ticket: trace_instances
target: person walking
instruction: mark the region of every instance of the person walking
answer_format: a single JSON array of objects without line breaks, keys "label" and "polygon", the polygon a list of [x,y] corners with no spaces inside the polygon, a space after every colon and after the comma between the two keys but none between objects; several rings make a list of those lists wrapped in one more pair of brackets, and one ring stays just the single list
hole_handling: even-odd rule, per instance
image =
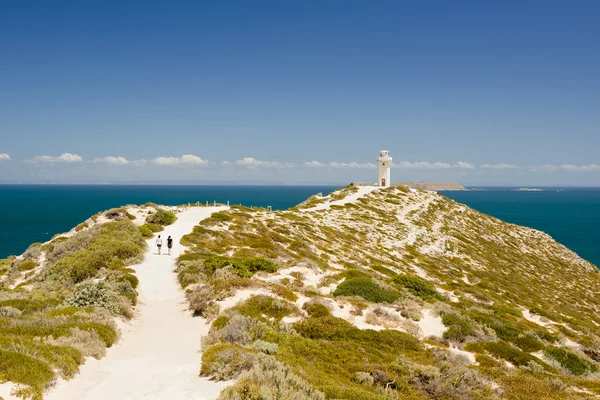
[{"label": "person walking", "polygon": [[161,255],[161,252],[162,240],[160,235],[158,235],[158,237],[156,241],[156,245],[158,250],[158,255]]},{"label": "person walking", "polygon": [[169,234],[167,241],[168,253],[169,257],[171,255],[171,251],[173,243],[173,240]]}]

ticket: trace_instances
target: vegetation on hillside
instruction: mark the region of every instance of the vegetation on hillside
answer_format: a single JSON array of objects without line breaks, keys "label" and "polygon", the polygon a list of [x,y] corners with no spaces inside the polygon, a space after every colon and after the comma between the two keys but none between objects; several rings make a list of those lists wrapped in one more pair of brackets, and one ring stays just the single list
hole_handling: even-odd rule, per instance
[{"label": "vegetation on hillside", "polygon": [[69,379],[77,373],[86,356],[100,358],[104,356],[106,347],[112,346],[118,340],[118,331],[114,320],[115,316],[131,317],[137,298],[137,279],[127,266],[140,261],[147,247],[141,232],[131,221],[126,209],[112,209],[103,215],[113,221],[102,224],[84,223],[73,229],[72,234],[59,236],[45,245],[33,244],[22,256],[0,261],[0,380],[19,384],[15,394],[25,398],[41,399],[44,391],[59,377]]},{"label": "vegetation on hillside", "polygon": [[[205,339],[201,374],[218,380],[237,379],[234,385],[221,393],[221,399],[258,398],[266,391],[282,399],[293,389],[299,399],[343,398],[348,399],[588,399],[600,394],[600,381],[596,379],[600,352],[600,318],[598,314],[600,277],[595,267],[539,231],[508,224],[460,205],[436,193],[400,188],[379,189],[351,203],[342,201],[318,211],[311,207],[344,198],[358,189],[352,187],[325,197],[318,196],[294,209],[276,212],[236,207],[201,222],[182,242],[191,249],[178,260],[179,281],[187,291],[191,309],[213,321],[209,335]],[[261,293],[230,308],[222,308],[225,300],[241,290]],[[251,271],[243,265],[252,258],[272,267]]]}]

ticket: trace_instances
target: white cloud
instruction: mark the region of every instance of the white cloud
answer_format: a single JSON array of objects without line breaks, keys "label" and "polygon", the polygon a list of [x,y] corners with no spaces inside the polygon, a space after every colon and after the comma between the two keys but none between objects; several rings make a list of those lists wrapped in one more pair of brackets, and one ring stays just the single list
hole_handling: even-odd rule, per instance
[{"label": "white cloud", "polygon": [[11,159],[10,155],[9,155],[5,153],[0,153],[0,161],[10,161]]},{"label": "white cloud", "polygon": [[36,163],[51,163],[49,164],[58,163],[68,163],[81,162],[83,161],[82,157],[76,154],[67,153],[63,153],[63,154],[57,157],[53,156],[41,155],[43,156],[37,156],[32,159],[31,162]]},{"label": "white cloud", "polygon": [[[176,165],[207,165],[209,162],[200,158],[200,157],[194,155],[188,154],[189,155],[184,155],[180,157],[158,157],[153,160],[154,164],[159,165],[169,165],[167,166]],[[145,160],[137,160],[140,161],[144,161],[145,164]]]},{"label": "white cloud", "polygon": [[566,164],[564,164],[559,167],[561,168],[568,171],[581,172],[600,171],[600,164],[577,165]]},{"label": "white cloud", "polygon": [[540,166],[530,166],[528,167],[531,172],[555,172],[559,171],[580,172],[600,172],[600,164],[596,164],[578,165],[569,164],[555,165],[547,164]]},{"label": "white cloud", "polygon": [[425,170],[444,169],[456,168],[461,169],[474,169],[477,167],[473,164],[468,162],[460,161],[454,164],[447,163],[441,162],[417,162],[401,161],[392,165],[396,168],[407,169],[421,169]]},{"label": "white cloud", "polygon": [[92,162],[97,163],[104,163],[112,165],[126,165],[130,163],[128,160],[123,157],[106,156],[108,157],[97,158]]},{"label": "white cloud", "polygon": [[435,162],[434,163],[428,162],[415,162],[401,161],[392,165],[397,168],[410,169],[447,169],[453,166],[447,163]]},{"label": "white cloud", "polygon": [[517,166],[513,164],[484,164],[479,167],[486,169],[510,169],[517,168]]},{"label": "white cloud", "polygon": [[[234,162],[233,164],[249,168],[292,168],[296,166],[294,163],[282,163],[274,161],[263,161],[255,159],[251,157],[245,157],[241,159]],[[223,164],[227,165],[231,163],[224,160]]]},{"label": "white cloud", "polygon": [[471,163],[460,161],[456,164],[457,169],[458,168],[465,169],[474,169],[475,167],[475,165]]},{"label": "white cloud", "polygon": [[548,164],[544,165],[538,166],[529,166],[529,170],[532,172],[552,172],[556,171],[560,169],[560,167],[554,165]]},{"label": "white cloud", "polygon": [[340,162],[331,162],[330,161],[329,166],[333,168],[350,168],[354,169],[359,168],[374,168],[377,166],[373,163],[368,162],[366,163],[362,163],[352,162],[348,163]]},{"label": "white cloud", "polygon": [[370,168],[374,168],[377,166],[374,164],[369,162],[365,163],[349,162],[350,163],[342,162],[336,162],[322,163],[318,161],[311,161],[309,162],[305,162],[304,165],[305,167],[314,168],[325,168],[325,167],[341,169],[346,168],[354,169],[358,169],[362,168],[365,169]]},{"label": "white cloud", "polygon": [[312,160],[314,161],[306,162],[305,161],[304,166],[308,167],[317,168],[327,167],[327,164],[322,163],[318,161]]}]

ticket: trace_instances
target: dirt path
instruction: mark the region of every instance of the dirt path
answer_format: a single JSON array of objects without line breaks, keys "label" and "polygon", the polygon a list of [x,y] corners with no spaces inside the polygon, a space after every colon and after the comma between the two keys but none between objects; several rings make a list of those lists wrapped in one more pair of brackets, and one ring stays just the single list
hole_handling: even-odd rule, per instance
[{"label": "dirt path", "polygon": [[163,400],[215,399],[223,387],[228,386],[227,382],[213,382],[198,376],[200,365],[200,338],[207,333],[209,327],[202,318],[193,318],[186,308],[184,294],[177,282],[174,270],[176,257],[185,250],[179,243],[180,237],[190,232],[195,224],[226,207],[203,207],[188,209],[178,214],[178,220],[162,232],[163,242],[166,248],[166,236],[172,235],[175,245],[172,256],[156,255],[155,239],[148,240],[149,248],[143,263],[134,267],[139,281],[139,314],[128,324],[122,324],[122,337],[118,344],[108,350],[106,357],[100,360],[88,359],[77,376],[69,381],[61,381],[44,398],[52,400],[159,399]]}]

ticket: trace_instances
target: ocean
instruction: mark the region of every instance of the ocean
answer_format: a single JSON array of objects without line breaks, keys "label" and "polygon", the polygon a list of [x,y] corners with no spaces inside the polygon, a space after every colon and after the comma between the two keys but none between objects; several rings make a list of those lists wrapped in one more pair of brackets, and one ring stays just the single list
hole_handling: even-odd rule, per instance
[{"label": "ocean", "polygon": [[[176,205],[199,201],[203,203],[216,201],[221,203],[240,204],[247,206],[270,206],[275,210],[288,209],[316,193],[321,192],[325,194],[334,190],[335,186],[137,186],[115,185],[0,185],[0,258],[13,254],[21,254],[31,243],[48,241],[55,234],[67,231],[97,212],[128,204],[141,204],[149,202],[168,205]],[[517,191],[513,188],[490,187],[479,190],[442,192],[445,196],[508,222],[532,227],[546,232],[584,258],[600,267],[600,188],[542,188],[538,191]]]}]

